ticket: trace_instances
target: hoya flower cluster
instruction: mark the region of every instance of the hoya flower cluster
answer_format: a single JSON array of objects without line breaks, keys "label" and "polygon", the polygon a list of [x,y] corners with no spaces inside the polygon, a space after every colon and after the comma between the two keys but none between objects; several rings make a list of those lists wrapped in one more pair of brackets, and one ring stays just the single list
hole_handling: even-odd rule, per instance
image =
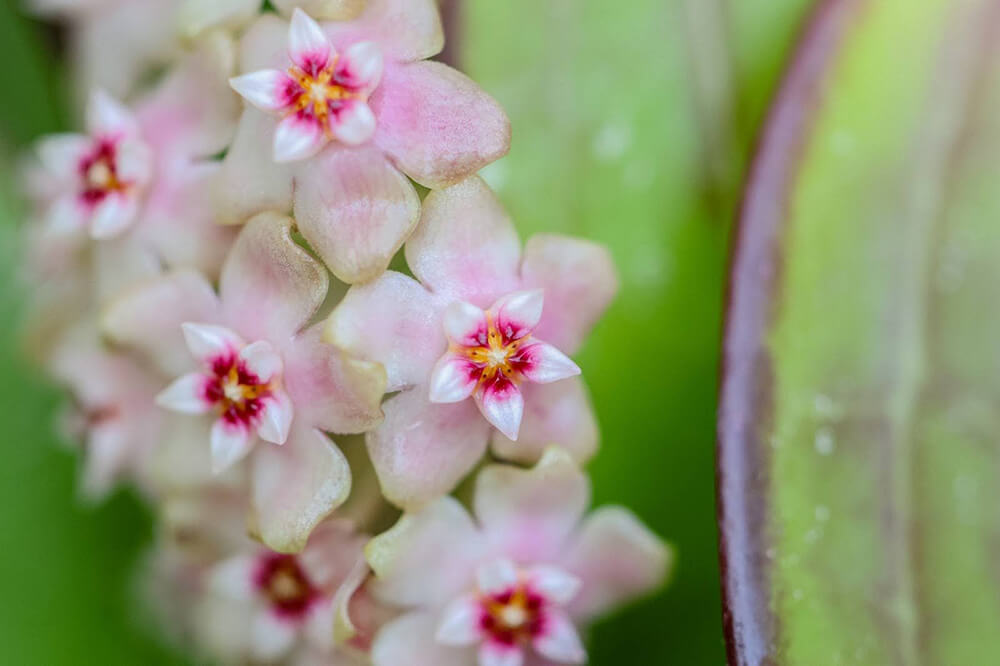
[{"label": "hoya flower cluster", "polygon": [[34,0],[38,10],[55,14],[68,24],[85,118],[82,132],[42,138],[24,178],[33,211],[25,270],[34,287],[32,337],[48,370],[73,396],[65,423],[84,444],[84,490],[97,498],[122,481],[139,487],[161,516],[159,536],[145,576],[166,628],[219,663],[362,664],[381,666],[513,666],[586,662],[581,632],[593,618],[661,584],[669,565],[669,550],[624,508],[602,508],[588,514],[589,484],[580,466],[597,450],[598,432],[580,368],[571,358],[616,293],[616,276],[607,250],[586,240],[540,234],[522,243],[501,204],[476,171],[507,153],[511,129],[501,106],[465,75],[433,59],[444,43],[434,0],[304,0],[263,4],[257,0]]}]

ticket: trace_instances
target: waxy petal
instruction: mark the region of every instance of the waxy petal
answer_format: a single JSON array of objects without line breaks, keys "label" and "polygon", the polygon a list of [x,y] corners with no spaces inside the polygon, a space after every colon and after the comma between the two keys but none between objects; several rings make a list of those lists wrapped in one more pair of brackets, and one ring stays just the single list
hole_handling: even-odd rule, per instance
[{"label": "waxy petal", "polygon": [[481,626],[482,614],[482,609],[478,599],[472,595],[461,597],[448,604],[442,612],[440,621],[435,636],[437,642],[447,645],[454,645],[459,646],[472,645],[482,640],[482,630]]},{"label": "waxy petal", "polygon": [[446,353],[440,360],[432,371],[429,384],[429,400],[434,403],[453,403],[462,401],[471,396],[478,384],[481,369],[477,368],[467,357],[458,354]]},{"label": "waxy petal", "polygon": [[576,628],[568,617],[563,612],[550,610],[546,615],[544,632],[532,641],[533,648],[542,656],[548,659],[561,664],[581,664],[585,663],[587,656]]},{"label": "waxy petal", "polygon": [[188,322],[184,322],[181,326],[185,341],[193,357],[199,361],[210,365],[218,358],[236,354],[245,343],[240,336],[229,328],[219,325]]},{"label": "waxy petal", "polygon": [[270,342],[263,340],[259,340],[242,348],[237,356],[246,364],[247,369],[263,382],[267,382],[282,372],[283,364],[281,357]]},{"label": "waxy petal", "polygon": [[389,163],[383,155],[372,146],[353,149],[341,147],[325,151],[315,160],[296,169],[294,215],[304,236],[337,278],[349,283],[369,281],[385,271],[390,261],[416,226],[420,215],[420,200],[411,183]]},{"label": "waxy petal", "polygon": [[134,222],[138,214],[139,204],[137,196],[133,193],[112,193],[107,196],[93,210],[90,221],[90,236],[96,240],[102,240],[112,238],[121,234]]},{"label": "waxy petal", "polygon": [[582,371],[572,360],[552,345],[539,341],[533,341],[519,349],[516,356],[519,362],[519,369],[526,379],[534,383],[543,384],[549,383],[579,375]]},{"label": "waxy petal", "polygon": [[200,414],[205,413],[211,409],[211,404],[206,401],[204,395],[204,389],[206,378],[200,373],[189,373],[177,379],[156,396],[156,403],[162,407],[178,412],[192,414]]},{"label": "waxy petal", "polygon": [[456,301],[449,304],[445,310],[442,322],[445,334],[449,341],[461,346],[468,347],[484,346],[488,344],[489,323],[487,319],[486,312],[474,305],[461,301]]},{"label": "waxy petal", "polygon": [[476,402],[484,418],[505,436],[512,440],[517,440],[524,409],[524,400],[520,388],[515,384],[499,374],[496,380],[483,386],[475,395]]},{"label": "waxy petal", "polygon": [[308,74],[314,75],[327,66],[333,53],[333,48],[319,24],[301,9],[296,9],[292,15],[289,31],[288,53],[293,63]]},{"label": "waxy petal", "polygon": [[439,11],[436,0],[368,0],[364,11],[354,21],[328,24],[324,27],[327,33],[338,47],[343,49],[361,40],[375,40],[388,59],[397,62],[411,62],[432,57],[442,50],[444,38]]},{"label": "waxy petal", "polygon": [[378,123],[375,141],[391,158],[398,168],[419,183],[430,188],[442,188],[470,176],[507,153],[510,145],[510,122],[499,104],[468,77],[443,64],[429,61],[400,65],[387,65],[380,84],[369,101]]},{"label": "waxy petal", "polygon": [[328,140],[323,127],[316,118],[303,112],[298,112],[287,116],[279,122],[275,130],[273,142],[273,157],[276,163],[287,163],[307,159],[314,156],[327,144]]},{"label": "waxy petal", "polygon": [[286,93],[289,84],[293,82],[285,72],[274,69],[264,69],[230,79],[229,83],[234,90],[245,99],[259,109],[272,112],[281,110],[288,107],[292,101]]},{"label": "waxy petal", "polygon": [[346,499],[350,492],[351,474],[348,464],[342,453],[326,435],[296,419],[288,438],[283,446],[268,444],[259,447],[254,456],[252,468],[252,500],[261,539],[270,548],[279,552],[300,552],[314,527]]},{"label": "waxy petal", "polygon": [[491,311],[496,315],[496,325],[507,340],[518,340],[531,333],[541,319],[544,306],[544,291],[539,289],[521,291],[505,296],[492,306]]},{"label": "waxy petal", "polygon": [[482,457],[489,429],[471,401],[445,405],[431,403],[423,391],[412,388],[384,402],[385,421],[367,436],[368,450],[384,495],[389,501],[404,508],[417,506],[451,491]]},{"label": "waxy petal", "polygon": [[212,474],[220,474],[227,470],[247,455],[255,442],[256,438],[245,426],[229,424],[220,417],[214,423],[211,430],[210,440],[212,460]]},{"label": "waxy petal", "polygon": [[343,102],[330,118],[330,130],[333,136],[342,143],[349,146],[358,146],[369,141],[374,134],[376,127],[376,119],[367,103],[358,99]]},{"label": "waxy petal", "polygon": [[371,652],[372,666],[470,666],[475,663],[475,650],[471,648],[462,648],[441,644],[435,640],[436,618],[432,612],[409,612],[389,622],[376,634]]},{"label": "waxy petal", "polygon": [[489,641],[482,644],[478,653],[478,666],[522,666],[524,663],[524,654],[522,648],[517,645],[509,645],[493,641]]},{"label": "waxy petal", "polygon": [[219,290],[226,319],[249,340],[267,339],[279,350],[309,321],[325,299],[329,282],[326,271],[311,255],[295,243],[291,235],[293,223],[291,219],[275,213],[263,213],[248,222],[239,236],[223,267]]},{"label": "waxy petal", "polygon": [[344,51],[334,72],[334,81],[353,90],[372,91],[378,84],[381,79],[384,63],[381,51],[376,43],[371,41],[366,41],[353,44]]},{"label": "waxy petal", "polygon": [[576,577],[556,567],[548,565],[532,566],[527,573],[527,577],[532,590],[541,594],[550,602],[560,605],[564,605],[574,598],[582,586],[582,581]]},{"label": "waxy petal", "polygon": [[89,134],[94,137],[109,138],[119,138],[138,134],[138,126],[134,114],[126,107],[103,90],[98,89],[91,94],[86,113],[86,126]]},{"label": "waxy petal", "polygon": [[291,650],[297,636],[297,629],[294,624],[273,614],[268,610],[262,610],[256,617],[253,623],[251,634],[251,652],[256,659],[268,662],[274,662]]},{"label": "waxy petal", "polygon": [[487,563],[477,568],[476,575],[477,586],[480,592],[489,595],[497,595],[508,591],[517,585],[519,577],[517,568],[513,562],[506,558],[502,558]]},{"label": "waxy petal", "polygon": [[577,462],[585,462],[592,457],[597,448],[599,437],[599,430],[585,385],[578,377],[548,384],[523,384],[521,388],[525,401],[525,410],[517,442],[510,440],[497,431],[492,438],[492,451],[501,459],[528,464],[536,462],[541,456],[544,450],[554,442],[558,442]]},{"label": "waxy petal", "polygon": [[280,445],[284,444],[288,437],[294,414],[293,404],[286,393],[280,389],[275,389],[267,400],[265,407],[261,415],[262,419],[257,431],[260,438],[270,443]]}]

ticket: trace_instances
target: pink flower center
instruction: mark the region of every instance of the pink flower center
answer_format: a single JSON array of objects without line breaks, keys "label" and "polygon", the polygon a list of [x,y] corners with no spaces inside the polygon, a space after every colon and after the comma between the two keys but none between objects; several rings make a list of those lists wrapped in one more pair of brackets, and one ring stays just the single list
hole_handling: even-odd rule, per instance
[{"label": "pink flower center", "polygon": [[321,594],[310,580],[295,555],[270,553],[263,557],[259,564],[254,581],[257,588],[277,614],[292,619],[300,618],[306,614],[312,604]]},{"label": "pink flower center", "polygon": [[95,205],[101,202],[111,193],[125,191],[133,184],[120,178],[117,166],[117,152],[115,140],[105,138],[100,140],[92,151],[81,160],[78,166],[78,171],[81,183],[81,189],[80,196],[84,202],[90,205]]},{"label": "pink flower center", "polygon": [[522,370],[529,361],[521,355],[520,350],[531,338],[526,335],[516,339],[512,330],[503,331],[499,328],[493,315],[487,313],[487,329],[478,334],[478,345],[468,346],[460,346],[454,351],[467,357],[470,362],[469,368],[473,378],[478,380],[480,389],[495,385],[520,382]]},{"label": "pink flower center", "polygon": [[203,390],[203,397],[209,404],[213,405],[223,419],[231,425],[255,426],[265,406],[265,399],[271,395],[271,383],[263,381],[246,367],[246,363],[233,353],[218,358],[213,362]]},{"label": "pink flower center", "polygon": [[544,608],[546,601],[542,596],[532,592],[525,584],[519,584],[500,594],[485,595],[479,599],[482,611],[480,622],[481,629],[492,639],[505,645],[513,645],[527,643],[544,631]]},{"label": "pink flower center", "polygon": [[335,117],[344,105],[351,100],[367,101],[368,96],[363,89],[357,88],[338,77],[336,68],[339,57],[334,54],[323,68],[312,66],[308,71],[293,64],[288,70],[289,80],[284,94],[291,112],[313,118],[322,126],[326,135],[331,136],[331,117]]}]

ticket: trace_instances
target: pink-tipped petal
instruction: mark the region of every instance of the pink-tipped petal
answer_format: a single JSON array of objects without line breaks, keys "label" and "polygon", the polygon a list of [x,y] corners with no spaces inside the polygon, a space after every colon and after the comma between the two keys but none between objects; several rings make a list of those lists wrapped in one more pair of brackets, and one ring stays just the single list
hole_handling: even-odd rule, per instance
[{"label": "pink-tipped petal", "polygon": [[323,127],[316,118],[303,112],[298,112],[287,116],[279,122],[275,130],[273,145],[273,159],[279,164],[308,159],[314,156],[327,144],[328,140]]},{"label": "pink-tipped petal", "polygon": [[532,590],[541,594],[550,601],[559,605],[564,605],[574,598],[582,586],[582,582],[576,577],[556,567],[548,565],[540,565],[532,567],[528,572],[527,576]]},{"label": "pink-tipped petal", "polygon": [[342,453],[325,434],[296,419],[287,440],[282,447],[269,444],[258,447],[253,459],[252,474],[252,500],[261,539],[270,548],[279,552],[297,552],[301,551],[314,527],[346,499],[350,492],[351,474],[348,464]]},{"label": "pink-tipped petal", "polygon": [[248,339],[267,339],[279,349],[308,322],[325,299],[329,281],[325,268],[291,238],[293,220],[275,213],[262,213],[249,221],[239,236],[223,267],[219,291],[226,318]]},{"label": "pink-tipped petal", "polygon": [[384,60],[380,49],[376,43],[371,41],[364,41],[352,45],[345,50],[338,63],[334,73],[334,81],[353,90],[372,91],[378,84],[382,75],[384,64]]},{"label": "pink-tipped petal", "polygon": [[521,384],[525,402],[525,409],[518,440],[513,441],[496,432],[492,439],[492,450],[499,458],[525,464],[532,464],[540,458],[545,448],[557,441],[577,462],[585,462],[592,457],[597,448],[599,437],[599,430],[587,390],[583,382],[577,377],[548,384]]},{"label": "pink-tipped petal", "polygon": [[445,334],[450,341],[458,345],[469,347],[476,346],[483,346],[487,345],[488,323],[486,313],[481,309],[469,303],[462,301],[456,301],[449,304],[445,310],[442,322]]},{"label": "pink-tipped petal", "polygon": [[253,446],[255,438],[249,430],[241,425],[230,424],[221,418],[216,420],[212,427],[210,438],[212,461],[212,472],[217,475],[223,473],[247,455]]},{"label": "pink-tipped petal", "polygon": [[435,640],[436,619],[434,613],[417,611],[407,613],[389,622],[376,634],[371,651],[372,666],[472,666],[475,662],[475,649],[470,647],[464,648],[441,644]]},{"label": "pink-tipped petal", "polygon": [[271,663],[278,660],[292,649],[297,635],[297,630],[295,625],[284,618],[279,617],[267,610],[261,610],[253,622],[251,634],[251,652],[257,660]]},{"label": "pink-tipped petal", "polygon": [[369,100],[378,123],[375,141],[402,171],[419,183],[430,188],[442,188],[470,176],[507,153],[510,145],[510,122],[499,104],[468,77],[445,65],[430,61],[399,65],[386,65],[381,82]]},{"label": "pink-tipped petal", "polygon": [[519,370],[529,381],[540,384],[550,383],[581,374],[580,368],[568,357],[552,345],[539,341],[534,341],[518,349]]},{"label": "pink-tipped petal", "polygon": [[202,414],[210,410],[211,404],[205,400],[204,393],[205,377],[199,373],[189,373],[177,379],[156,396],[156,403],[162,407],[177,412],[192,414]]},{"label": "pink-tipped petal", "polygon": [[349,146],[358,146],[369,141],[374,134],[376,126],[376,119],[367,103],[358,99],[345,101],[333,113],[330,120],[330,130],[333,136],[342,143]]},{"label": "pink-tipped petal", "polygon": [[244,343],[238,334],[226,327],[217,325],[189,322],[184,322],[181,326],[185,341],[193,357],[201,362],[211,364],[215,359],[237,353]]},{"label": "pink-tipped petal", "polygon": [[549,450],[533,469],[523,469],[509,465],[496,464],[485,467],[478,476],[475,489],[474,504],[475,513],[487,534],[519,561],[553,561],[565,541],[577,526],[590,500],[590,487],[586,476],[564,451],[554,448]]},{"label": "pink-tipped petal", "polygon": [[614,298],[618,288],[618,279],[611,255],[605,247],[589,241],[550,234],[537,234],[526,242],[521,273],[525,287],[541,288],[545,290],[545,311],[534,334],[569,354],[574,354]]},{"label": "pink-tipped petal", "polygon": [[485,308],[502,296],[519,290],[520,243],[512,222],[494,194],[480,178],[474,177],[446,189],[432,191],[424,201],[420,224],[406,244],[406,258],[411,269],[419,280],[438,294]]},{"label": "pink-tipped petal", "polygon": [[506,338],[515,340],[520,339],[529,334],[538,324],[543,312],[544,302],[544,291],[539,289],[522,291],[510,294],[499,300],[491,309],[496,314],[496,325]]},{"label": "pink-tipped petal", "polygon": [[286,393],[280,389],[275,389],[267,400],[262,415],[262,419],[257,432],[261,439],[273,444],[282,445],[288,438],[294,414],[293,404]]},{"label": "pink-tipped petal", "polygon": [[281,372],[283,368],[283,363],[280,355],[271,343],[265,340],[259,340],[242,348],[239,352],[239,358],[245,363],[248,370],[264,382],[269,381]]},{"label": "pink-tipped petal", "polygon": [[93,211],[90,223],[90,235],[96,240],[110,239],[123,233],[135,220],[138,214],[139,204],[137,196],[133,193],[114,193],[107,196]]},{"label": "pink-tipped petal", "polygon": [[467,357],[447,352],[437,363],[431,374],[429,385],[429,400],[434,403],[455,403],[470,397],[478,384],[481,369],[474,366]]},{"label": "pink-tipped petal", "polygon": [[135,135],[138,131],[138,127],[135,117],[131,111],[103,90],[96,90],[91,95],[87,108],[86,126],[89,134],[93,136],[110,137],[120,137],[128,135]]},{"label": "pink-tipped petal", "polygon": [[478,655],[478,666],[523,666],[524,662],[524,656],[523,649],[518,645],[510,645],[494,641],[487,641],[481,645]]},{"label": "pink-tipped petal", "polygon": [[385,421],[367,436],[368,449],[384,495],[390,502],[405,508],[419,506],[452,490],[483,456],[489,426],[477,412],[476,407],[469,401],[447,405],[431,403],[423,390],[411,389],[393,397],[384,403]]},{"label": "pink-tipped petal", "polygon": [[563,612],[550,610],[546,615],[544,632],[532,641],[533,648],[542,656],[554,662],[562,664],[582,664],[586,662],[587,655],[576,629],[572,622]]},{"label": "pink-tipped petal", "polygon": [[477,568],[476,575],[477,588],[482,592],[489,595],[502,594],[517,585],[519,578],[518,572],[514,563],[506,558],[502,558],[487,563]]},{"label": "pink-tipped petal", "polygon": [[517,440],[524,410],[524,402],[520,387],[499,374],[495,381],[484,385],[481,390],[475,394],[476,402],[484,418],[505,436],[512,440]]},{"label": "pink-tipped petal", "polygon": [[266,69],[232,78],[229,82],[231,87],[247,101],[263,111],[278,111],[289,106],[293,101],[287,94],[288,87],[294,83],[286,73],[276,69]]},{"label": "pink-tipped petal", "polygon": [[324,335],[327,341],[358,357],[384,365],[387,376],[387,391],[392,392],[426,382],[435,363],[445,351],[446,343],[441,334],[440,308],[435,298],[421,285],[411,278],[393,271],[388,271],[372,282],[353,286],[327,320]]},{"label": "pink-tipped petal", "polygon": [[369,281],[381,274],[417,224],[420,213],[420,201],[412,184],[390,164],[378,150],[371,146],[350,149],[340,146],[324,152],[316,159],[297,168],[294,213],[304,237],[338,278],[349,283]]},{"label": "pink-tipped petal", "polygon": [[288,53],[293,63],[308,74],[314,75],[327,66],[333,53],[333,48],[319,24],[301,9],[296,9],[293,13],[289,29]]}]

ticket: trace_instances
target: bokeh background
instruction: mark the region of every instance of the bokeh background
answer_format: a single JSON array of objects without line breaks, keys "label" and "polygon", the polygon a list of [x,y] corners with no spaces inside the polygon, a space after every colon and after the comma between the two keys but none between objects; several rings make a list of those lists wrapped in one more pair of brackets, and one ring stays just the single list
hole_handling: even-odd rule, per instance
[{"label": "bokeh background", "polygon": [[[602,449],[591,465],[596,502],[627,504],[677,549],[677,565],[668,587],[593,628],[592,664],[723,664],[714,504],[714,429],[720,331],[728,237],[746,158],[788,52],[811,3],[806,0],[464,0],[455,26],[458,64],[504,104],[514,124],[512,153],[484,174],[513,213],[523,236],[542,230],[579,234],[610,245],[624,279],[621,295],[579,358],[593,393],[603,433]],[[57,31],[24,16],[16,0],[0,0],[0,399],[0,632],[0,662],[20,666],[183,664],[191,662],[162,644],[136,607],[132,571],[152,533],[151,516],[131,492],[123,489],[101,506],[84,506],[75,490],[76,456],[55,437],[53,421],[60,397],[20,353],[18,321],[26,286],[16,279],[18,208],[14,191],[14,159],[40,134],[72,127]]]}]

